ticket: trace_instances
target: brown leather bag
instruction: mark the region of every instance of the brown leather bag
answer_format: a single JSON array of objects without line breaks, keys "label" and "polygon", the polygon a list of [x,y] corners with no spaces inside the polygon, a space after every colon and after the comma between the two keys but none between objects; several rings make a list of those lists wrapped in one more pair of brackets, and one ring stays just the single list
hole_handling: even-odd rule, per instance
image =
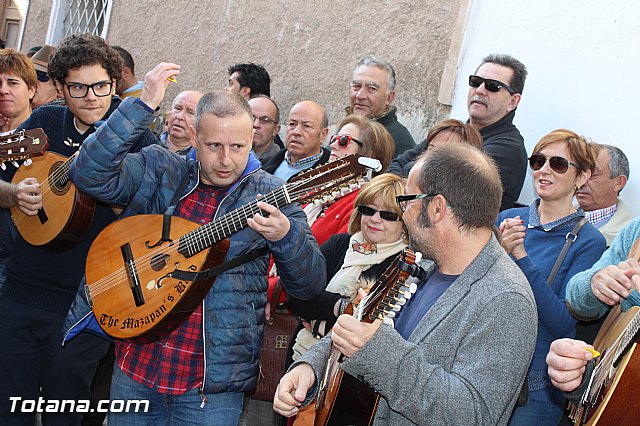
[{"label": "brown leather bag", "polygon": [[278,304],[282,290],[282,284],[279,279],[274,288],[271,299],[269,302],[271,310],[271,320],[265,323],[264,330],[264,334],[261,347],[259,366],[259,373],[256,390],[252,396],[255,399],[265,401],[273,401],[274,394],[279,381],[285,372],[286,356],[290,341],[294,336],[298,323],[298,318],[290,313],[285,303]]}]

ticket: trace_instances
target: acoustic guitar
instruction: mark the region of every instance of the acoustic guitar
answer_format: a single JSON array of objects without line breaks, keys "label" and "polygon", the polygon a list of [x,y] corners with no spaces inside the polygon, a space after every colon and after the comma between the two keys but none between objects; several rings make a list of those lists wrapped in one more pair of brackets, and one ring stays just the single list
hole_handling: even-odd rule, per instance
[{"label": "acoustic guitar", "polygon": [[[124,218],[109,225],[94,240],[87,257],[85,294],[102,329],[112,337],[140,342],[148,342],[160,339],[177,328],[203,300],[216,278],[193,281],[173,277],[180,271],[198,272],[223,263],[229,244],[227,237],[247,227],[247,219],[263,213],[253,201],[203,226],[178,217],[171,217],[169,238],[163,238],[163,215],[141,215]],[[263,196],[260,200],[280,208],[294,202],[309,201],[323,197],[361,178],[372,169],[381,169],[380,161],[357,155],[351,155],[306,172],[285,185]]]},{"label": "acoustic guitar", "polygon": [[[638,424],[640,420],[640,404],[637,399],[637,395],[640,384],[640,348],[638,348],[638,334],[640,330],[640,307],[635,306],[623,312],[617,304],[608,315],[599,332],[593,345],[601,354],[589,380],[588,386],[584,392],[578,404],[569,403],[570,412],[569,417],[575,425],[601,426],[626,425]],[[630,251],[629,258],[639,259],[640,255],[640,239],[634,243]]]},{"label": "acoustic guitar", "polygon": [[95,200],[77,189],[70,179],[68,172],[71,164],[75,157],[67,157],[47,151],[44,156],[34,159],[30,163],[25,162],[20,166],[12,179],[12,183],[16,184],[29,177],[37,179],[41,186],[42,204],[36,215],[31,216],[24,214],[17,206],[11,207],[11,216],[21,236],[30,244],[36,246],[41,246],[55,241],[63,244],[79,242],[84,237],[91,225],[95,210]]},{"label": "acoustic guitar", "polygon": [[[343,357],[341,353],[332,344],[330,356],[321,382],[318,396],[316,400],[316,409],[315,426],[344,426],[348,425],[363,426],[368,426],[372,424],[379,401],[380,396],[365,383],[344,372],[340,367]],[[355,309],[344,311],[352,314],[361,321],[372,322],[377,319],[382,319],[387,322],[391,320],[415,291],[424,271],[417,264],[421,258],[421,253],[415,253],[406,248],[387,269],[374,285],[368,294]]]}]

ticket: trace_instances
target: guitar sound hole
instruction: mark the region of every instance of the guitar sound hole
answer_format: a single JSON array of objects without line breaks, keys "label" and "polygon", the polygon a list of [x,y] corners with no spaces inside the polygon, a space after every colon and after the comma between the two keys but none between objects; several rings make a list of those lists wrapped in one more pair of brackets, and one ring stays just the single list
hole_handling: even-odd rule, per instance
[{"label": "guitar sound hole", "polygon": [[169,260],[170,256],[167,254],[160,254],[153,256],[153,257],[151,261],[151,268],[155,271],[157,272],[162,270],[167,264]]},{"label": "guitar sound hole", "polygon": [[64,195],[69,190],[70,186],[70,181],[67,173],[63,173],[60,169],[64,162],[59,160],[58,162],[54,163],[50,170],[48,174],[49,185],[52,192],[58,196]]}]

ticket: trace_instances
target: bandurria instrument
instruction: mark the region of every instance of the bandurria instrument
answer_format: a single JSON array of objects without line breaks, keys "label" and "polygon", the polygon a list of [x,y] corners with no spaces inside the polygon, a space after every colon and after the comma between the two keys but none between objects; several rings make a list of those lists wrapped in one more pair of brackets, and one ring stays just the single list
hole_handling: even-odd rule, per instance
[{"label": "bandurria instrument", "polygon": [[[332,344],[331,352],[316,401],[316,409],[315,426],[338,426],[346,425],[367,426],[372,424],[380,396],[365,383],[344,372],[340,367],[342,355]],[[382,319],[388,323],[417,289],[417,285],[423,278],[424,271],[417,264],[421,258],[421,253],[415,253],[408,249],[404,249],[376,282],[368,294],[355,309],[354,316],[360,320],[370,323],[377,319]],[[348,309],[346,313],[353,312]]]},{"label": "bandurria instrument", "polygon": [[67,157],[47,151],[43,156],[24,163],[19,167],[11,182],[16,184],[29,177],[36,178],[41,186],[42,206],[34,216],[25,215],[17,206],[11,207],[11,216],[21,236],[31,245],[40,246],[56,241],[62,243],[75,243],[81,240],[85,236],[91,225],[95,210],[95,200],[77,189],[70,179],[68,172],[74,157]]},{"label": "bandurria instrument", "polygon": [[327,195],[379,168],[379,161],[357,155],[351,155],[306,172],[257,200],[234,210],[203,226],[178,217],[171,217],[168,233],[163,215],[141,215],[124,218],[109,225],[95,239],[87,255],[85,293],[99,324],[106,333],[116,338],[145,342],[158,340],[177,328],[203,300],[213,284],[215,277],[190,281],[184,278],[187,272],[202,271],[223,263],[229,244],[227,237],[247,226],[247,219],[263,212],[256,207],[259,200],[280,208],[294,202],[313,200]]},{"label": "bandurria instrument", "polygon": [[[640,381],[640,350],[638,346],[638,333],[640,329],[640,307],[634,306],[622,313],[619,304],[611,310],[604,322],[593,345],[601,354],[590,378],[588,384],[578,404],[570,403],[570,418],[575,425],[601,426],[637,424],[640,417],[640,406],[636,398]],[[633,244],[628,257],[638,259],[640,255],[640,239]]]}]

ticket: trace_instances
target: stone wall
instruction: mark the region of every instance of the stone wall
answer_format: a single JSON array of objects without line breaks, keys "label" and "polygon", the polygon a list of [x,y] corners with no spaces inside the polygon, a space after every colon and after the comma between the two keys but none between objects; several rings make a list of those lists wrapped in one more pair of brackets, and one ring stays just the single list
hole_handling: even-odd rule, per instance
[{"label": "stone wall", "polygon": [[[400,119],[409,129],[417,141],[423,139],[429,126],[450,114],[449,106],[438,103],[438,94],[461,5],[465,0],[401,0],[327,1],[255,0],[179,1],[153,0],[127,1],[115,0],[113,5],[107,39],[110,43],[120,45],[131,52],[136,62],[136,73],[139,79],[159,61],[174,61],[183,67],[179,83],[170,87],[166,99],[171,100],[180,90],[197,89],[205,91],[222,88],[226,84],[228,65],[240,62],[254,62],[264,65],[272,77],[272,97],[279,103],[285,119],[292,105],[303,99],[312,99],[326,106],[332,125],[340,120],[348,103],[349,84],[355,63],[366,54],[374,54],[390,62],[397,72],[396,101]],[[23,43],[24,49],[45,39],[51,5],[46,0],[32,0]]]}]

